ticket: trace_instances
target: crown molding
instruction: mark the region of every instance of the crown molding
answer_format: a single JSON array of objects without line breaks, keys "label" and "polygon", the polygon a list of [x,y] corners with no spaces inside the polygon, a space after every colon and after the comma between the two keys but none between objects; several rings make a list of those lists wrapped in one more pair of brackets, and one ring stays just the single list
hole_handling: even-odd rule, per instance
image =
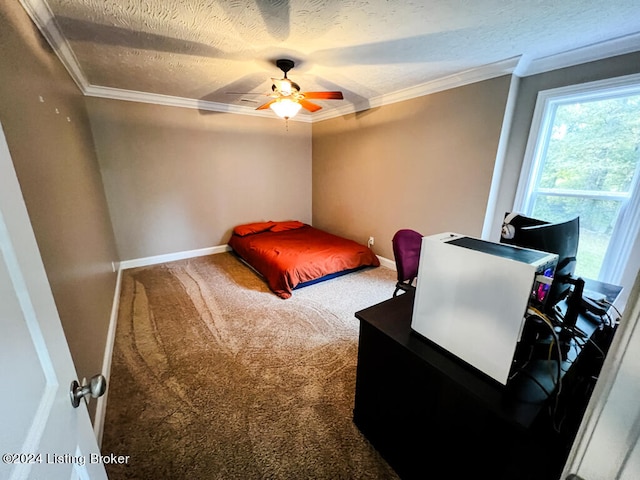
[{"label": "crown molding", "polygon": [[66,39],[62,34],[53,14],[45,1],[41,0],[19,0],[24,9],[52,48],[66,69],[73,80],[83,93],[89,85],[76,57]]},{"label": "crown molding", "polygon": [[439,92],[512,73],[518,64],[520,57],[514,57],[509,59],[503,60],[436,79],[422,84],[375,97],[368,101],[357,105],[347,105],[314,114],[314,121],[320,121],[379,107]]},{"label": "crown molding", "polygon": [[[539,58],[532,58],[526,55],[518,56],[429,81],[419,85],[375,97],[363,103],[355,104],[347,104],[337,108],[326,109],[312,115],[304,114],[299,115],[289,120],[308,123],[330,119],[427,95],[508,74],[524,77],[632,52],[640,51],[640,33],[633,34],[564,52]],[[53,14],[44,0],[19,0],[23,7],[50,45],[68,72],[83,94],[88,96],[203,110],[216,112],[248,115],[281,120],[270,111],[255,110],[254,108],[165,95],[100,86],[90,84],[70,46],[62,34]]]},{"label": "crown molding", "polygon": [[[186,98],[159,94],[91,85],[83,88],[83,94],[86,96],[127,101],[193,109],[223,113],[229,113],[246,115],[281,120],[270,110],[257,110],[254,108]],[[311,123],[311,117],[307,115],[299,115],[288,120],[306,123]]]},{"label": "crown molding", "polygon": [[527,65],[520,71],[516,73],[520,76],[529,76],[550,71],[586,63],[635,52],[640,51],[640,32],[597,43],[548,56],[535,59],[530,59]]}]

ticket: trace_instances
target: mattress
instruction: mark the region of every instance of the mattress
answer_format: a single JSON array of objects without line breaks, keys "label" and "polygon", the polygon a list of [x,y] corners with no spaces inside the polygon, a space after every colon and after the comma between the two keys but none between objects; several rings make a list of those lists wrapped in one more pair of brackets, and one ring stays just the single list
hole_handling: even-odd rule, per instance
[{"label": "mattress", "polygon": [[232,250],[262,276],[275,294],[284,299],[291,297],[293,289],[365,267],[376,267],[380,265],[379,259],[369,248],[356,242],[324,231],[298,221],[262,222],[240,225],[235,228],[229,243]]}]

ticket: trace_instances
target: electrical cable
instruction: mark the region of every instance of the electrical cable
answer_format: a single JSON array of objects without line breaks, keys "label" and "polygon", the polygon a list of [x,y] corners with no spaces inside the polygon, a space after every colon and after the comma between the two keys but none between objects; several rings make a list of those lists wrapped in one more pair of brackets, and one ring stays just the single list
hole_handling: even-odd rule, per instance
[{"label": "electrical cable", "polygon": [[612,303],[605,299],[602,299],[597,302],[598,303],[603,304],[610,307],[614,309],[619,317],[622,317],[622,315],[618,308]]},{"label": "electrical cable", "polygon": [[[540,319],[544,324],[548,326],[552,336],[553,340],[550,344],[549,354],[547,359],[550,361],[551,359],[551,352],[554,345],[556,346],[558,355],[557,368],[557,377],[554,382],[554,386],[557,386],[559,391],[561,387],[561,369],[562,353],[559,339],[552,322],[546,315],[539,310],[534,307],[529,307],[528,311],[530,311],[533,313],[527,318],[534,317]],[[553,380],[553,374],[552,377]]]},{"label": "electrical cable", "polygon": [[551,392],[549,392],[543,384],[529,372],[525,370],[521,369],[512,376],[514,376],[518,373],[524,374],[526,376],[530,379],[543,391],[545,395],[550,396],[551,396]]},{"label": "electrical cable", "polygon": [[[562,390],[562,351],[559,337],[554,327],[552,320],[539,310],[533,307],[529,307],[528,311],[531,311],[533,316],[543,321],[550,329],[553,339],[550,345],[548,360],[551,361],[551,352],[555,343],[558,355],[556,363],[557,367],[557,377],[555,383],[554,381],[555,390],[553,403],[549,403],[549,415],[552,422],[552,426],[556,432],[560,433],[564,419],[563,418],[558,422],[556,417],[559,411],[559,403]],[[549,397],[552,394],[548,393]],[[547,392],[544,388],[543,391]]]},{"label": "electrical cable", "polygon": [[589,338],[588,341],[593,347],[597,349],[600,355],[600,359],[604,359],[606,355],[602,349],[597,344],[592,338]]}]

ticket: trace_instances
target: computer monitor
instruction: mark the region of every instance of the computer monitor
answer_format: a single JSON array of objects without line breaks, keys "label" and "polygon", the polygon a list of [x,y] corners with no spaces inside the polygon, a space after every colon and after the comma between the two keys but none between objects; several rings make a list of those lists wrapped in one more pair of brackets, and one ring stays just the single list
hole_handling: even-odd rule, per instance
[{"label": "computer monitor", "polygon": [[544,309],[551,313],[554,306],[567,297],[576,280],[574,276],[579,239],[579,216],[567,221],[556,223],[552,223],[507,212],[502,230],[501,242],[532,249],[557,254],[559,258],[554,275],[554,279],[548,291],[544,305]]}]

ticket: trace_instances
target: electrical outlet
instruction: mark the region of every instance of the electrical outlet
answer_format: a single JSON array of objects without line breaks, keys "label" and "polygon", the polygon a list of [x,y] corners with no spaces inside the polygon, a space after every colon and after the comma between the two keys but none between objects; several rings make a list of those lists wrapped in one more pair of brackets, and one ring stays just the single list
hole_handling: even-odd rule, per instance
[{"label": "electrical outlet", "polygon": [[368,247],[371,248],[374,244],[374,237],[372,236],[370,236],[368,242]]}]

